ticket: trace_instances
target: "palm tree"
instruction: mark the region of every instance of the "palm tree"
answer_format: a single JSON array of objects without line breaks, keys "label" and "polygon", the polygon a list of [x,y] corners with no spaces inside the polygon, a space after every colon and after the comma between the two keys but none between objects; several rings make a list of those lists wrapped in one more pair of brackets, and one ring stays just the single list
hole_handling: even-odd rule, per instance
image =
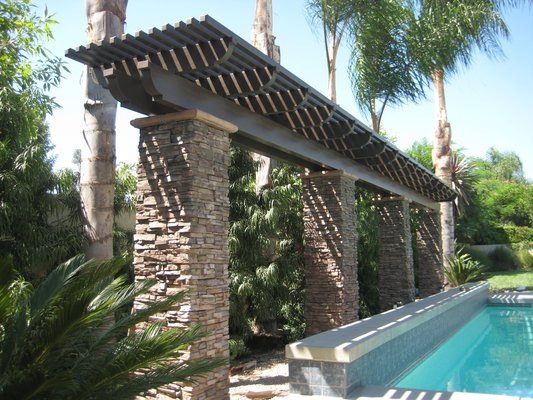
[{"label": "palm tree", "polygon": [[351,19],[357,8],[357,2],[346,0],[308,0],[307,5],[308,13],[313,23],[320,26],[322,32],[326,53],[328,72],[328,96],[334,102],[336,102],[336,60],[339,47],[344,34],[347,29]]},{"label": "palm tree", "polygon": [[[498,38],[508,36],[508,30],[499,10],[505,1],[497,0],[457,0],[451,1],[429,0],[416,0],[413,10],[415,19],[411,25],[409,36],[409,51],[423,74],[433,82],[435,94],[436,122],[433,144],[432,157],[436,175],[448,185],[452,186],[451,126],[448,120],[444,86],[445,79],[457,71],[460,66],[469,66],[476,48],[492,57],[502,54]],[[454,225],[453,202],[441,203],[441,225],[442,247],[445,260],[453,258]]]},{"label": "palm tree", "polygon": [[[278,63],[280,62],[280,52],[279,47],[275,45],[275,36],[273,36],[272,11],[272,0],[256,0],[256,5],[254,22],[252,30],[252,44],[261,51]],[[260,154],[254,153],[253,158],[257,165],[256,180],[256,192],[259,193],[265,187],[270,187],[272,184],[271,174],[273,169],[279,165],[275,160]]]},{"label": "palm tree", "polygon": [[128,284],[126,276],[117,276],[126,261],[122,256],[103,262],[89,261],[82,255],[73,258],[57,267],[34,291],[27,282],[15,276],[9,258],[0,259],[0,399],[129,399],[142,392],[172,382],[193,382],[196,377],[228,362],[220,359],[185,361],[179,359],[180,354],[193,342],[204,335],[198,326],[185,329],[166,329],[163,322],[150,324],[145,330],[126,332],[151,317],[168,309],[183,299],[183,292],[153,303],[133,314],[121,310],[128,309],[135,298],[147,292],[156,282],[151,280]]},{"label": "palm tree", "polygon": [[387,105],[397,105],[409,101],[415,101],[423,96],[428,81],[418,70],[411,59],[407,47],[406,36],[412,11],[400,1],[376,0],[368,3],[352,20],[350,24],[350,33],[352,48],[349,70],[354,95],[361,109],[370,115],[373,130],[379,132],[384,110]]},{"label": "palm tree", "polygon": [[[100,86],[95,77],[95,72],[88,67],[86,77],[84,122],[85,120],[84,139],[85,146],[82,150],[80,185],[80,191],[82,210],[84,217],[84,232],[87,242],[86,253],[88,257],[102,260],[111,258],[113,254],[113,210],[115,163],[115,123],[117,102],[111,95],[108,90]],[[88,42],[94,42],[120,35],[124,32],[125,14],[128,0],[85,0],[85,5],[87,17],[87,34]]]}]

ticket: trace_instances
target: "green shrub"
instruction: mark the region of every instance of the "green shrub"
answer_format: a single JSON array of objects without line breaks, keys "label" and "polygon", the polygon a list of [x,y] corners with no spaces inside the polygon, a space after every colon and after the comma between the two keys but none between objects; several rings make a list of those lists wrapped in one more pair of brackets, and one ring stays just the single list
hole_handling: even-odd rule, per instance
[{"label": "green shrub", "polygon": [[518,251],[517,255],[519,260],[520,260],[521,266],[524,271],[533,271],[533,254],[527,249],[522,249]]},{"label": "green shrub", "polygon": [[373,193],[362,188],[357,188],[355,207],[357,216],[357,231],[359,240],[357,245],[358,269],[357,274],[359,289],[359,318],[361,319],[369,317],[380,312],[379,280],[378,277],[380,244],[379,235],[379,220],[375,205]]},{"label": "green shrub", "polygon": [[470,255],[466,254],[463,247],[459,247],[456,251],[455,255],[453,259],[448,259],[448,265],[444,270],[444,274],[449,284],[453,287],[459,286],[469,282],[473,282],[481,280],[483,277],[484,266],[478,262],[473,260]]},{"label": "green shrub", "polygon": [[476,247],[468,246],[464,246],[464,253],[470,255],[473,260],[476,261],[485,267],[487,270],[492,271],[494,266],[494,263],[486,252],[475,248]]},{"label": "green shrub", "polygon": [[234,360],[248,354],[249,350],[243,338],[239,337],[230,337],[229,342],[230,360]]},{"label": "green shrub", "polygon": [[508,242],[513,243],[527,242],[532,243],[533,241],[533,228],[527,226],[523,226],[505,225],[503,228],[508,238]]},{"label": "green shrub", "polygon": [[520,269],[520,262],[516,254],[512,250],[505,246],[499,246],[492,251],[487,255],[491,261],[491,270],[496,271],[515,271]]}]

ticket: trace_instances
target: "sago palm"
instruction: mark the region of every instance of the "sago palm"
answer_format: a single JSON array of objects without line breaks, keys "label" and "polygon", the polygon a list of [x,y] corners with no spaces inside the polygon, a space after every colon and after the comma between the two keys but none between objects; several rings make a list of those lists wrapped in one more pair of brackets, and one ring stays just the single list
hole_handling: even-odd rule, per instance
[{"label": "sago palm", "polygon": [[469,282],[474,282],[483,279],[484,266],[478,262],[472,259],[470,255],[464,252],[464,247],[457,248],[454,257],[447,260],[447,264],[444,270],[444,274],[449,284],[453,287],[457,287]]},{"label": "sago palm", "polygon": [[104,262],[88,261],[82,256],[78,256],[60,265],[33,291],[28,290],[28,284],[13,277],[9,263],[4,261],[0,266],[0,399],[128,399],[146,390],[172,382],[192,382],[195,377],[223,364],[225,360],[216,359],[187,362],[178,359],[180,353],[187,349],[188,345],[203,335],[199,327],[187,329],[166,329],[163,323],[155,323],[126,335],[127,331],[150,317],[171,307],[183,298],[183,293],[176,294],[132,314],[118,313],[124,307],[130,305],[136,297],[148,291],[155,282],[150,280],[129,284],[123,276],[115,277],[126,261],[121,257]]}]

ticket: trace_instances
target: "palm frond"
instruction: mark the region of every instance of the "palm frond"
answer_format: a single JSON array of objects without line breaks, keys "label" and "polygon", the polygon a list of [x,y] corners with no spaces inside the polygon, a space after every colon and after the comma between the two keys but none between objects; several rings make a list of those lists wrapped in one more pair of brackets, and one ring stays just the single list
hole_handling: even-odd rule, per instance
[{"label": "palm frond", "polygon": [[[0,398],[34,399],[39,398],[106,398],[125,399],[144,390],[176,381],[190,382],[195,379],[187,374],[202,374],[210,369],[225,364],[225,360],[181,361],[177,357],[192,343],[206,334],[197,326],[185,329],[163,329],[162,324],[153,324],[128,336],[120,337],[120,333],[155,314],[169,309],[184,298],[185,293],[177,293],[163,301],[157,301],[134,314],[124,315],[116,321],[112,318],[116,311],[150,289],[154,282],[149,281],[127,284],[124,278],[115,276],[127,260],[122,256],[106,262],[87,261],[80,255],[59,266],[34,292],[25,306],[13,307],[7,287],[11,287],[15,294],[23,296],[23,285],[0,285],[0,315],[5,316],[0,322]],[[113,393],[113,397],[107,397],[104,393]]]}]

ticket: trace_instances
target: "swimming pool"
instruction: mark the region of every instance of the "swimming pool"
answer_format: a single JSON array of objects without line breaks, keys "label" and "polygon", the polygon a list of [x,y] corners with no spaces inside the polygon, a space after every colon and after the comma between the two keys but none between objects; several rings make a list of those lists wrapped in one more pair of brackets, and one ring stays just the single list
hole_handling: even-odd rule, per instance
[{"label": "swimming pool", "polygon": [[457,392],[468,392],[533,397],[533,307],[492,306],[484,309],[459,331],[406,375],[405,375],[392,386],[403,388]]},{"label": "swimming pool", "polygon": [[286,353],[289,369],[289,389],[291,394],[325,397],[355,398],[356,392],[363,388],[372,386],[389,387],[406,368],[432,351],[479,313],[486,305],[489,297],[488,284],[468,284],[463,290],[455,288],[368,318],[306,338],[286,346]]}]

